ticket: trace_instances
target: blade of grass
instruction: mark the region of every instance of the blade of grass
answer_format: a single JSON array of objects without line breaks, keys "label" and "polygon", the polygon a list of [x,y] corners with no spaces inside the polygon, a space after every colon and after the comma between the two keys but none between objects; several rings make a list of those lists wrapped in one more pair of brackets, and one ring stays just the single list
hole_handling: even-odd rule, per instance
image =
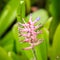
[{"label": "blade of grass", "polygon": [[1,45],[5,50],[10,51],[14,50],[13,49],[13,42],[14,40],[12,35],[12,31],[9,32],[5,35],[3,39],[1,39],[0,43],[0,47]]},{"label": "blade of grass", "polygon": [[[4,9],[1,16],[0,21],[0,37],[1,37],[3,33],[4,33],[14,20],[16,16],[17,7],[18,7],[20,0],[10,0],[10,1]],[[13,5],[13,3],[14,3],[14,4]]]},{"label": "blade of grass", "polygon": [[25,0],[26,8],[27,13],[29,13],[31,9],[31,1],[29,0]]},{"label": "blade of grass", "polygon": [[25,18],[25,0],[21,0],[19,6],[17,10],[17,20],[18,22],[22,22],[22,18]]}]

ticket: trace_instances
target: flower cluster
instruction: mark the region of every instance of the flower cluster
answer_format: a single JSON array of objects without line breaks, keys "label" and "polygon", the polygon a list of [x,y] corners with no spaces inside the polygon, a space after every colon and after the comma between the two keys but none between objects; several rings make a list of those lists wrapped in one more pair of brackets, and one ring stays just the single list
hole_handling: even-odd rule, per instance
[{"label": "flower cluster", "polygon": [[[25,48],[24,49],[24,50],[28,50],[33,48],[41,43],[42,43],[43,40],[39,39],[38,41],[37,36],[37,34],[41,34],[42,33],[41,29],[40,31],[35,31],[39,28],[43,26],[41,24],[36,26],[35,25],[36,22],[40,20],[39,16],[38,18],[35,19],[37,20],[32,21],[32,16],[30,14],[30,18],[28,23],[27,24],[23,18],[24,23],[25,24],[23,24],[19,22],[18,23],[19,26],[18,27],[19,32],[20,36],[26,37],[24,38],[26,39],[21,42],[26,42],[30,44],[30,46]],[[22,26],[24,27],[20,27],[20,25]]]}]

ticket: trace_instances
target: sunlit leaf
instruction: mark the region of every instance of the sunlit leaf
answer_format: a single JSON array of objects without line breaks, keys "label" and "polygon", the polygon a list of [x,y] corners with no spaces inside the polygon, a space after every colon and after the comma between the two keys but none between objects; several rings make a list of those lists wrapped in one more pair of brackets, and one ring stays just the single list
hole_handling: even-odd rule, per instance
[{"label": "sunlit leaf", "polygon": [[49,33],[47,29],[45,28],[43,28],[42,31],[43,33],[38,36],[39,39],[40,37],[43,41],[40,45],[36,46],[35,51],[36,49],[36,55],[38,60],[40,59],[43,60],[47,60],[48,52],[49,42],[49,38],[48,40],[49,36],[48,38],[49,34]]},{"label": "sunlit leaf", "polygon": [[53,43],[51,56],[51,60],[56,60],[54,59],[59,60],[60,60],[60,24],[59,24],[56,30],[55,34],[53,38]]},{"label": "sunlit leaf", "polygon": [[[33,22],[37,17],[40,17],[40,21],[37,22],[37,24],[41,23],[42,25],[45,24],[48,19],[48,14],[46,10],[42,9],[41,9],[33,13],[32,14],[32,18]],[[27,17],[27,21],[29,21],[29,16],[30,18],[29,14]]]},{"label": "sunlit leaf", "polygon": [[45,23],[44,27],[47,29],[49,29],[51,21],[52,21],[53,17],[50,17],[46,23]]},{"label": "sunlit leaf", "polygon": [[[3,33],[4,33],[14,20],[16,16],[17,7],[18,7],[20,0],[15,1],[17,0],[11,0],[4,9],[1,16],[0,21],[0,35],[1,37]],[[14,3],[14,4],[13,5],[13,3]]]},{"label": "sunlit leaf", "polygon": [[57,27],[60,22],[60,0],[51,0],[52,4],[51,5],[51,13],[53,17],[53,19],[50,25],[50,37],[49,35],[50,40],[53,40],[54,35]]},{"label": "sunlit leaf", "polygon": [[25,0],[21,0],[17,10],[17,21],[22,22],[22,18],[25,18]]},{"label": "sunlit leaf", "polygon": [[27,13],[29,13],[31,9],[31,0],[25,0],[26,8]]}]

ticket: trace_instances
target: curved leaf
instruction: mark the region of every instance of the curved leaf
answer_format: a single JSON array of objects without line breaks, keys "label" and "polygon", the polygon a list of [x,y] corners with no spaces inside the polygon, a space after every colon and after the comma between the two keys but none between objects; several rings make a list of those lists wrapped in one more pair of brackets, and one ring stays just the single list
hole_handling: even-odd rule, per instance
[{"label": "curved leaf", "polygon": [[50,9],[51,7],[51,11],[53,18],[53,19],[50,25],[50,37],[49,35],[50,40],[53,40],[54,35],[57,27],[58,27],[58,25],[60,22],[60,0],[51,0],[52,3]]},{"label": "curved leaf", "polygon": [[51,60],[56,60],[54,59],[59,60],[60,60],[60,23],[57,28],[54,36],[53,39],[52,51],[51,56]]},{"label": "curved leaf", "polygon": [[42,32],[44,32],[42,34],[38,36],[38,38],[42,38],[43,40],[43,41],[40,45],[36,46],[35,51],[36,49],[36,55],[38,59],[39,60],[39,59],[43,60],[47,60],[48,52],[49,42],[49,38],[48,40],[49,36],[48,38],[49,33],[47,29],[46,28],[42,28]]},{"label": "curved leaf", "polygon": [[[48,14],[46,10],[42,9],[41,9],[33,13],[32,14],[32,18],[33,22],[37,17],[40,17],[40,21],[37,22],[37,24],[41,23],[42,25],[45,24],[48,19]],[[27,19],[28,22],[30,16],[28,14]]]},{"label": "curved leaf", "polygon": [[[7,5],[4,10],[1,16],[0,21],[0,35],[1,37],[3,33],[4,33],[14,20],[16,16],[17,7],[18,7],[20,0],[11,0]],[[14,3],[14,4],[13,5],[13,3]]]},{"label": "curved leaf", "polygon": [[17,21],[22,22],[22,18],[25,18],[25,0],[21,0],[17,10]]}]

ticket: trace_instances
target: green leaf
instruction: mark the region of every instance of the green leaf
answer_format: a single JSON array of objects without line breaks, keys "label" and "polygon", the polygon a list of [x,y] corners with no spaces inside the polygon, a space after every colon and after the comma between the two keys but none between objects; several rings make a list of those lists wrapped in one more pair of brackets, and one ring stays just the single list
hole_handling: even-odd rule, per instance
[{"label": "green leaf", "polygon": [[[14,20],[16,16],[17,7],[18,7],[20,0],[10,0],[10,1],[4,9],[1,16],[0,21],[0,35],[1,37],[3,33],[4,33]],[[13,3],[14,3],[14,4],[13,5]]]},{"label": "green leaf", "polygon": [[7,52],[1,47],[0,48],[0,60],[12,60],[12,58],[8,56]]},{"label": "green leaf", "polygon": [[54,59],[59,60],[60,60],[60,23],[57,28],[54,36],[53,39],[52,51],[51,56],[51,60],[56,60]]},{"label": "green leaf", "polygon": [[41,48],[42,54],[41,52],[43,60],[47,60],[48,55],[49,43],[49,31],[45,28],[43,28],[42,31],[43,32],[42,35],[44,40],[40,48]]},{"label": "green leaf", "polygon": [[53,0],[51,1],[52,3],[51,7],[51,11],[53,18],[53,19],[50,25],[50,37],[49,35],[50,40],[53,40],[54,35],[57,27],[60,22],[60,2],[59,4],[60,0]]},{"label": "green leaf", "polygon": [[[13,60],[29,60],[25,57],[27,56],[20,53],[17,53],[17,54],[13,52],[9,51],[8,54]],[[23,57],[24,57],[24,58],[23,59]]]},{"label": "green leaf", "polygon": [[[41,23],[42,25],[45,24],[48,19],[48,14],[46,10],[42,9],[41,9],[33,13],[32,14],[32,18],[33,22],[37,17],[40,17],[40,21],[37,22],[37,24]],[[29,14],[27,17],[27,21],[29,21],[29,16],[30,18]]]},{"label": "green leaf", "polygon": [[25,18],[25,1],[23,0],[21,0],[19,6],[17,10],[17,20],[20,22],[22,22],[22,18]]},{"label": "green leaf", "polygon": [[31,1],[29,0],[25,0],[26,8],[26,12],[29,13],[31,9]]},{"label": "green leaf", "polygon": [[38,38],[42,38],[43,40],[43,41],[40,45],[36,46],[35,51],[36,51],[36,55],[38,60],[40,59],[43,60],[47,60],[48,52],[49,42],[49,38],[48,40],[49,36],[48,38],[49,34],[49,33],[47,29],[46,28],[42,28],[42,32],[44,32],[38,36]]},{"label": "green leaf", "polygon": [[38,46],[36,46],[35,49],[36,59],[39,60],[43,60],[42,57],[40,49],[40,45]]},{"label": "green leaf", "polygon": [[3,37],[5,38],[2,38],[0,42],[0,46],[2,46],[5,50],[10,51],[12,51],[13,47],[13,42],[14,40],[12,35],[12,31],[10,31]]},{"label": "green leaf", "polygon": [[48,29],[49,29],[51,21],[52,21],[53,17],[50,17],[46,23],[44,25],[45,28]]}]

